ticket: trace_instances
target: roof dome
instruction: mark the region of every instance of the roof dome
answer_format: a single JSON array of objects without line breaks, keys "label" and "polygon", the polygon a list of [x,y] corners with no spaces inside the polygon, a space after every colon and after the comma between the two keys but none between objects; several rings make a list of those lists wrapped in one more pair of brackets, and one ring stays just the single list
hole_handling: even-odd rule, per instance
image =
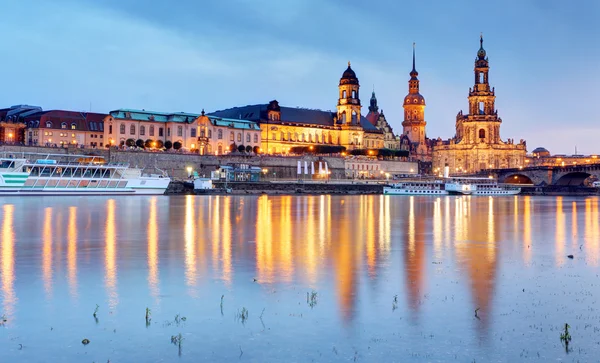
[{"label": "roof dome", "polygon": [[406,96],[404,100],[404,105],[414,105],[418,104],[421,105],[425,105],[425,100],[423,96],[419,93],[411,93]]},{"label": "roof dome", "polygon": [[358,84],[358,80],[355,73],[351,68],[350,62],[348,62],[348,67],[344,72],[341,79],[340,80],[340,84]]},{"label": "roof dome", "polygon": [[550,153],[546,148],[542,147],[538,147],[532,151],[532,154],[539,156],[550,156]]}]

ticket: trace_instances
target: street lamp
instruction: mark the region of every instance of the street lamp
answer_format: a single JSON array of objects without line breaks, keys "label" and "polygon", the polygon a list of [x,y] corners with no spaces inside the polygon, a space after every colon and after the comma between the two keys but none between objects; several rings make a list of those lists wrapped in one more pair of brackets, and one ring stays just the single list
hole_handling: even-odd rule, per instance
[{"label": "street lamp", "polygon": [[191,177],[192,173],[192,169],[193,170],[191,166],[188,166],[187,169],[188,177]]}]

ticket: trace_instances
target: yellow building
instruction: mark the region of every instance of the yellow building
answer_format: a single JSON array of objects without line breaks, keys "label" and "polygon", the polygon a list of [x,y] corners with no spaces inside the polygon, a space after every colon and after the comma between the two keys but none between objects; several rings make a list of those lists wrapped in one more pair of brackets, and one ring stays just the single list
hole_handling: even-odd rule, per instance
[{"label": "yellow building", "polygon": [[449,165],[451,173],[470,173],[492,168],[511,168],[525,166],[526,144],[522,139],[517,145],[510,138],[506,142],[500,139],[500,126],[502,122],[495,107],[495,90],[489,86],[489,64],[486,52],[483,48],[483,40],[481,36],[479,50],[476,57],[474,70],[475,82],[474,87],[469,90],[469,114],[464,114],[460,111],[456,119],[456,134],[452,139],[445,141],[438,139],[433,148],[433,171],[435,172],[443,169],[445,165]]},{"label": "yellow building", "polygon": [[301,108],[283,107],[275,100],[268,103],[238,107],[218,111],[208,114],[211,116],[254,121],[260,125],[262,142],[261,147],[265,153],[278,154],[284,154],[297,146],[326,145],[335,145],[344,146],[347,150],[369,148],[384,148],[384,134],[373,125],[361,116],[361,104],[359,96],[360,85],[355,73],[348,63],[348,68],[344,71],[338,86],[339,95],[336,112]]}]

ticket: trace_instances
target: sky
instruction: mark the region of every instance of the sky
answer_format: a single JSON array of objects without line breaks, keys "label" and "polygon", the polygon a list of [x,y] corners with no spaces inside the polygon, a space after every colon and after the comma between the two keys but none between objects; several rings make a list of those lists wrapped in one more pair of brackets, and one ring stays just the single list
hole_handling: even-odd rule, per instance
[{"label": "sky", "polygon": [[468,110],[467,95],[474,82],[473,69],[481,32],[490,63],[490,83],[496,90],[496,107],[502,120],[501,138],[526,139],[529,152],[540,145],[557,154],[600,154],[600,119],[597,105],[600,101],[600,1],[514,0],[493,1],[461,0],[424,0],[411,2],[392,0],[81,0],[1,0],[0,9],[2,16],[0,71],[0,108],[18,104],[38,105],[42,108],[100,112],[129,108],[169,112],[207,112],[277,99],[282,106],[335,110],[338,94],[337,86],[349,60],[359,79],[364,116],[373,89],[391,127],[401,132],[403,98],[407,94],[413,42],[416,42],[417,68],[426,105],[427,137],[447,139],[455,135],[456,113]]}]

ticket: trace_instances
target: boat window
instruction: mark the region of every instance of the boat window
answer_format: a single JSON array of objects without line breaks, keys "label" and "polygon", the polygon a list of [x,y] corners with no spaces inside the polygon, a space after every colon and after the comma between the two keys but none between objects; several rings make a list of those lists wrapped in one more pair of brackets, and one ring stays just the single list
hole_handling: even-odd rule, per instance
[{"label": "boat window", "polygon": [[14,164],[14,162],[9,160],[2,160],[2,162],[0,164],[0,168],[12,168]]},{"label": "boat window", "polygon": [[66,168],[63,170],[62,177],[71,177],[72,173],[72,168]]},{"label": "boat window", "polygon": [[82,173],[82,169],[78,168],[76,168],[73,174],[73,177],[81,177]]}]

